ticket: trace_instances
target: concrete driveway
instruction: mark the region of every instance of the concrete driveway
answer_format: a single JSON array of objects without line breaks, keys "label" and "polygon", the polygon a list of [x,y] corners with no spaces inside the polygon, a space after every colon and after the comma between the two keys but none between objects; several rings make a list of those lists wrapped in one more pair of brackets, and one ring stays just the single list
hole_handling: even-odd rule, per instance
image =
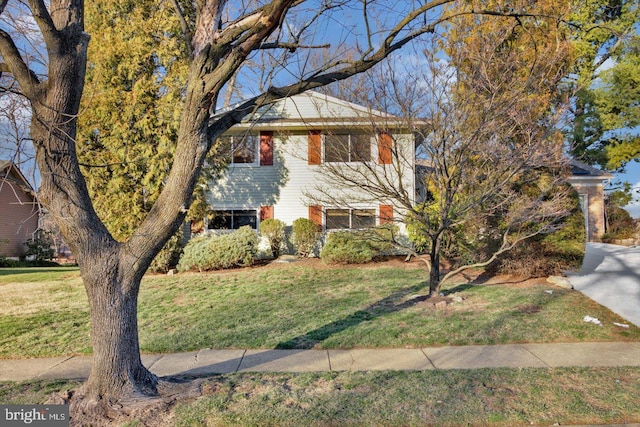
[{"label": "concrete driveway", "polygon": [[568,278],[575,289],[583,293],[595,301],[611,310],[630,322],[640,327],[640,247],[627,247],[598,243],[587,243],[585,258],[580,272]]}]

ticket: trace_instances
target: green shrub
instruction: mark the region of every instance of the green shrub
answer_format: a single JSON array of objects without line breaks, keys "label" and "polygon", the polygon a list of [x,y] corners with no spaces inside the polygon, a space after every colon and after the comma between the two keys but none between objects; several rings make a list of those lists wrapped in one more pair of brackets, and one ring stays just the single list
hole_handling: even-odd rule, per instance
[{"label": "green shrub", "polygon": [[166,273],[172,268],[177,265],[183,250],[182,245],[183,234],[180,229],[175,235],[170,238],[161,250],[156,256],[152,262],[148,270],[155,273]]},{"label": "green shrub", "polygon": [[15,260],[0,256],[0,268],[19,268],[28,267],[26,268],[35,267],[57,267],[61,265],[57,263],[52,261],[41,260],[39,261],[34,260],[30,261],[22,260]]},{"label": "green shrub", "polygon": [[[481,217],[457,226],[449,226],[442,234],[440,238],[440,256],[446,260],[452,268],[481,261],[487,258],[487,254],[496,246],[494,241],[498,226],[489,222],[487,218]],[[431,203],[424,203],[415,207],[415,212],[411,212],[407,218],[407,234],[416,252],[421,253],[428,253],[431,249],[432,241],[428,231],[432,233],[440,227],[437,204]],[[429,226],[425,226],[425,221]]]},{"label": "green shrub", "polygon": [[292,229],[292,242],[295,246],[299,256],[306,257],[310,255],[320,236],[320,230],[318,225],[312,221],[306,218],[298,218],[293,222]]},{"label": "green shrub", "polygon": [[258,237],[255,231],[248,226],[245,226],[232,233],[215,236],[204,236],[192,239],[186,246],[183,254],[178,265],[178,270],[183,271],[192,270],[205,271],[252,265],[257,251],[258,241]]},{"label": "green shrub", "polygon": [[49,261],[53,259],[55,254],[49,234],[44,232],[39,232],[35,239],[23,243],[27,246],[26,257],[32,257],[33,260],[38,262],[43,261]]},{"label": "green shrub", "polygon": [[406,228],[409,239],[413,245],[414,249],[419,253],[427,252],[430,249],[431,241],[427,232],[427,228],[422,221],[432,222],[434,214],[433,212],[434,208],[430,203],[423,203],[415,206],[415,212],[410,212],[407,218]]},{"label": "green shrub", "polygon": [[584,215],[579,207],[577,192],[574,197],[575,206],[570,214],[563,222],[558,230],[549,234],[539,235],[520,243],[517,247],[505,254],[489,269],[493,272],[518,275],[525,277],[542,277],[561,274],[563,271],[579,269],[583,260],[586,241],[586,236]]},{"label": "green shrub", "polygon": [[629,213],[625,209],[615,206],[607,205],[605,210],[607,217],[607,231],[602,240],[628,239],[635,237],[635,225],[633,220]]},{"label": "green shrub", "polygon": [[328,264],[358,264],[370,262],[377,253],[370,242],[357,233],[344,231],[346,232],[334,232],[329,235],[326,243],[321,252],[321,257],[322,261]]},{"label": "green shrub", "polygon": [[376,255],[380,255],[393,249],[396,238],[398,236],[399,228],[397,225],[385,224],[370,228],[364,229],[356,231],[355,233],[367,242]]},{"label": "green shrub", "polygon": [[268,239],[272,256],[276,259],[280,254],[281,248],[285,240],[285,223],[276,219],[266,219],[260,223],[260,234]]}]

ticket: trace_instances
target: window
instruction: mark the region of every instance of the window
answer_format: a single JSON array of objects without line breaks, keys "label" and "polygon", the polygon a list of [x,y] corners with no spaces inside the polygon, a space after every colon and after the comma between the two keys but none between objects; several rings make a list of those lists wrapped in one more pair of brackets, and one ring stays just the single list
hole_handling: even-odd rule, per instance
[{"label": "window", "polygon": [[221,210],[214,212],[213,217],[209,222],[208,229],[236,229],[247,225],[254,229],[257,229],[257,210]]},{"label": "window", "polygon": [[365,162],[371,160],[371,137],[367,134],[329,134],[324,136],[324,158],[325,162]]},{"label": "window", "polygon": [[352,210],[352,228],[358,229],[365,228],[370,228],[375,227],[376,218],[375,214],[375,210],[372,209],[368,210]]},{"label": "window", "polygon": [[257,135],[234,135],[221,138],[221,142],[225,148],[231,152],[229,163],[232,164],[258,164],[258,145],[259,139]]},{"label": "window", "polygon": [[350,229],[350,217],[348,209],[327,209],[326,214],[326,229]]},{"label": "window", "polygon": [[326,229],[355,229],[370,228],[375,226],[376,218],[376,214],[375,209],[326,209]]}]

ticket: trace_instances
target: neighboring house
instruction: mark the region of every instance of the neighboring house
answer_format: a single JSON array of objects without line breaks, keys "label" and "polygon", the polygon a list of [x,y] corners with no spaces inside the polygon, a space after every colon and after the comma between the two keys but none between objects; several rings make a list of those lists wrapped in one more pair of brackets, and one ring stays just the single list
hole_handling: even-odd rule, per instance
[{"label": "neighboring house", "polygon": [[588,241],[599,241],[605,232],[604,195],[604,183],[612,178],[613,175],[598,169],[592,167],[572,158],[571,162],[571,175],[569,178],[569,182],[579,194],[581,207],[585,217],[585,224]]},{"label": "neighboring house", "polygon": [[[366,228],[390,222],[399,213],[389,201],[383,200],[355,203],[345,206],[325,202],[321,204],[314,196],[314,189],[327,185],[322,166],[328,164],[352,167],[365,164],[375,167],[389,167],[392,149],[402,150],[408,158],[414,159],[415,149],[413,135],[400,135],[400,131],[394,130],[391,137],[388,124],[392,116],[332,97],[312,92],[306,92],[277,102],[269,107],[262,108],[226,133],[222,141],[228,144],[231,159],[228,169],[211,189],[208,198],[215,212],[208,222],[208,229],[236,229],[246,224],[257,230],[261,221],[271,218],[279,219],[289,226],[298,218],[304,217],[312,220],[325,230]],[[415,192],[414,172],[412,167],[400,177],[410,191]],[[385,131],[376,130],[376,118],[385,123]],[[360,197],[354,192],[354,201]]]},{"label": "neighboring house", "polygon": [[25,242],[33,239],[39,225],[39,208],[34,190],[15,164],[11,161],[0,160],[0,256],[9,257],[19,257],[24,256],[26,249]]}]

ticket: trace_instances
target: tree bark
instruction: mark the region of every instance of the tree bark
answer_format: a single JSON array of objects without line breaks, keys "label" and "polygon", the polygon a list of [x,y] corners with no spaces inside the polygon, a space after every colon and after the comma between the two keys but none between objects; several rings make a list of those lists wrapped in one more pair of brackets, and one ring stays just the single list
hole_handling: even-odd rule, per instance
[{"label": "tree bark", "polygon": [[[39,198],[55,219],[78,262],[91,309],[93,361],[90,377],[81,394],[88,398],[84,403],[111,403],[118,399],[139,395],[156,395],[157,378],[141,364],[137,325],[137,301],[141,278],[153,258],[155,248],[161,246],[171,233],[170,226],[158,227],[143,248],[132,247],[115,241],[97,215],[93,207],[84,178],[81,173],[75,149],[78,111],[84,83],[88,37],[83,31],[82,10],[66,4],[60,5],[52,3],[52,16],[47,15],[44,4],[40,2],[39,19],[49,48],[49,64],[47,80],[42,82],[33,78],[27,83],[20,81],[25,88],[32,106],[31,137],[36,148],[36,157],[41,175],[41,186],[38,192]],[[77,12],[64,14],[65,6]],[[65,27],[64,37],[55,26]]]},{"label": "tree bark", "polygon": [[108,404],[112,398],[157,395],[157,377],[148,371],[141,361],[139,346],[137,318],[137,303],[140,281],[133,279],[123,281],[114,274],[104,277],[97,283],[86,283],[91,309],[93,360],[91,374],[84,388],[84,397],[89,399],[89,402],[96,402],[105,397]]},{"label": "tree bark", "polygon": [[81,393],[87,399],[86,404],[97,403],[112,403],[116,399],[140,395],[156,395],[157,378],[142,365],[140,357],[137,321],[137,302],[141,279],[154,254],[147,249],[146,253],[132,253],[129,247],[114,240],[108,232],[93,210],[86,187],[73,152],[73,147],[66,137],[74,135],[73,129],[67,129],[62,116],[50,110],[36,107],[31,130],[33,138],[37,143],[39,165],[42,172],[42,184],[39,195],[44,204],[56,218],[62,233],[77,259],[91,310],[93,361],[90,377]]},{"label": "tree bark", "polygon": [[441,286],[440,273],[440,247],[441,245],[439,236],[432,240],[430,255],[431,266],[429,274],[429,296],[436,296],[439,294]]}]

